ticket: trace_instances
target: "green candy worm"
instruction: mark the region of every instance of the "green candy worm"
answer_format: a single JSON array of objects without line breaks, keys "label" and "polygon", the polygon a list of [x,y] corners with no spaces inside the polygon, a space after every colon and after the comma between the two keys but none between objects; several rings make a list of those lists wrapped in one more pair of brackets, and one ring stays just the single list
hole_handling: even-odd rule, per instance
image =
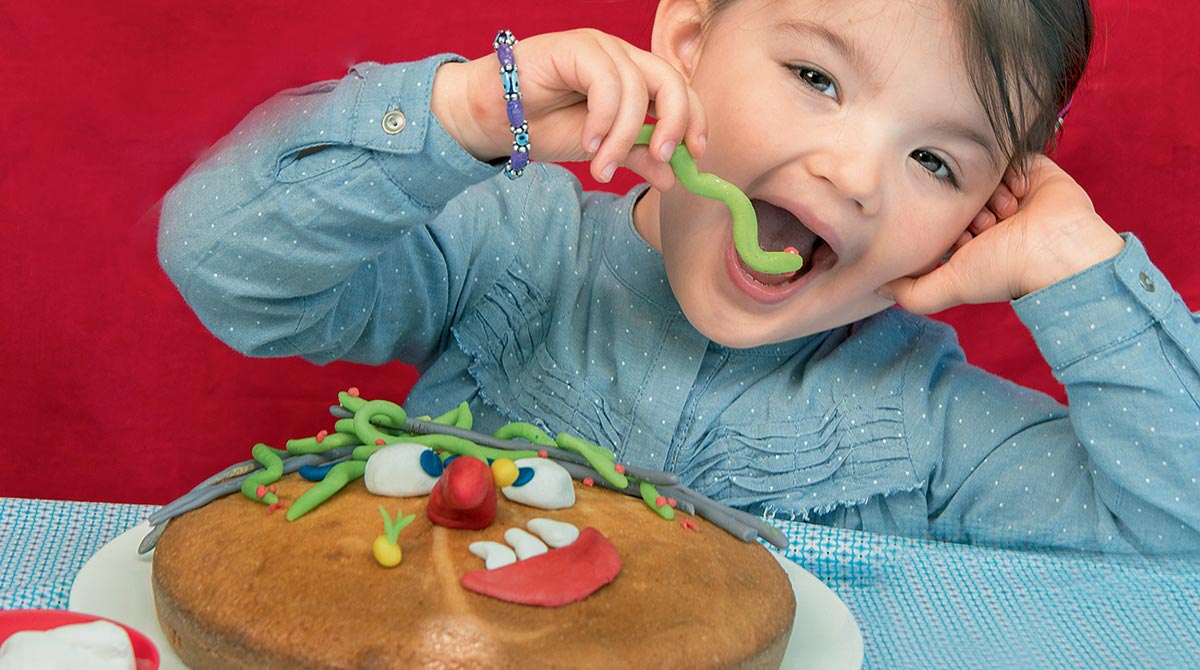
[{"label": "green candy worm", "polygon": [[[799,255],[783,251],[765,251],[759,246],[757,218],[750,200],[742,191],[732,184],[710,173],[700,173],[692,156],[684,144],[680,143],[675,149],[669,163],[680,183],[689,191],[699,196],[722,201],[731,212],[733,221],[733,240],[738,254],[751,269],[770,274],[787,274],[798,271],[803,265],[803,260]],[[654,124],[645,124],[634,143],[648,145],[655,128]]]}]

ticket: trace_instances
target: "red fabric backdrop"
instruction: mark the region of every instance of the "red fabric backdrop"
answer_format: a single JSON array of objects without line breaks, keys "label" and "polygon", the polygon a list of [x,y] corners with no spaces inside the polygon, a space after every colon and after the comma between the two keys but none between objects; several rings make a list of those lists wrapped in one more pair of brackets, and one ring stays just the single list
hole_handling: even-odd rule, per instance
[{"label": "red fabric backdrop", "polygon": [[[376,369],[341,363],[319,368],[297,360],[251,360],[229,351],[202,328],[158,268],[154,248],[156,203],[188,165],[257,103],[284,88],[342,75],[352,62],[407,60],[443,50],[482,56],[498,26],[523,34],[592,25],[646,46],[655,0],[384,2],[226,0],[89,2],[9,0],[0,16],[0,247],[6,265],[0,289],[0,401],[6,409],[0,495],[163,504],[202,477],[246,455],[255,440],[274,444],[327,426],[324,410],[338,390],[356,384],[371,395],[401,400],[415,378],[412,369],[396,364]],[[1200,6],[1151,0],[1097,0],[1099,38],[1094,65],[1073,110],[1059,159],[1092,193],[1098,209],[1117,229],[1136,231],[1190,305],[1200,305],[1200,270],[1191,258],[1200,237],[1193,215],[1192,195],[1200,191],[1199,133],[1191,117],[1198,105]],[[1063,397],[1027,335],[1006,306],[959,308],[941,316],[957,325],[971,360],[998,373]]]}]

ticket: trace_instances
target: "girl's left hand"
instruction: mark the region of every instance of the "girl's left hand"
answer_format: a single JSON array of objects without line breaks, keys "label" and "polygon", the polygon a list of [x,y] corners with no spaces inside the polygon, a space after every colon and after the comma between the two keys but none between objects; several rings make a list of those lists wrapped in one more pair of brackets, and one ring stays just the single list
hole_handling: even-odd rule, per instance
[{"label": "girl's left hand", "polygon": [[1024,175],[1010,169],[986,205],[963,233],[944,262],[926,274],[894,280],[878,290],[911,312],[932,313],[960,304],[1009,301],[1031,293],[1116,255],[1123,248],[1124,240],[1097,215],[1086,192],[1052,160],[1042,155],[1032,159]]}]

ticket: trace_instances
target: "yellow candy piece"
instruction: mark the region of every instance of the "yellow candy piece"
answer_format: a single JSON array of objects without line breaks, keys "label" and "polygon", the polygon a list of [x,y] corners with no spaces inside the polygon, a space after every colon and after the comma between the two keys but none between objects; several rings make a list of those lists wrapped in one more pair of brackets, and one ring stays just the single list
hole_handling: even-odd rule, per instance
[{"label": "yellow candy piece", "polygon": [[502,488],[510,486],[516,480],[519,475],[519,469],[511,459],[503,458],[494,460],[491,467],[495,484],[498,488]]},{"label": "yellow candy piece", "polygon": [[398,544],[391,542],[385,535],[381,535],[374,539],[373,548],[373,553],[376,560],[381,566],[389,568],[394,567],[400,564],[402,559],[402,552]]}]

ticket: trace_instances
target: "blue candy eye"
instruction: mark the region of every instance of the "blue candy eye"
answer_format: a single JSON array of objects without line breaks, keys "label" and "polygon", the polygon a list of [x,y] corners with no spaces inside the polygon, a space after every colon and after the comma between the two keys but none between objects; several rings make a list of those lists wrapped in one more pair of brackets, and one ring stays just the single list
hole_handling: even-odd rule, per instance
[{"label": "blue candy eye", "polygon": [[532,480],[534,476],[534,469],[527,467],[520,467],[518,470],[518,478],[510,485],[516,487],[523,486]]},{"label": "blue candy eye", "polygon": [[426,449],[420,453],[420,465],[424,472],[431,477],[440,477],[444,470],[444,464],[432,450]]}]

